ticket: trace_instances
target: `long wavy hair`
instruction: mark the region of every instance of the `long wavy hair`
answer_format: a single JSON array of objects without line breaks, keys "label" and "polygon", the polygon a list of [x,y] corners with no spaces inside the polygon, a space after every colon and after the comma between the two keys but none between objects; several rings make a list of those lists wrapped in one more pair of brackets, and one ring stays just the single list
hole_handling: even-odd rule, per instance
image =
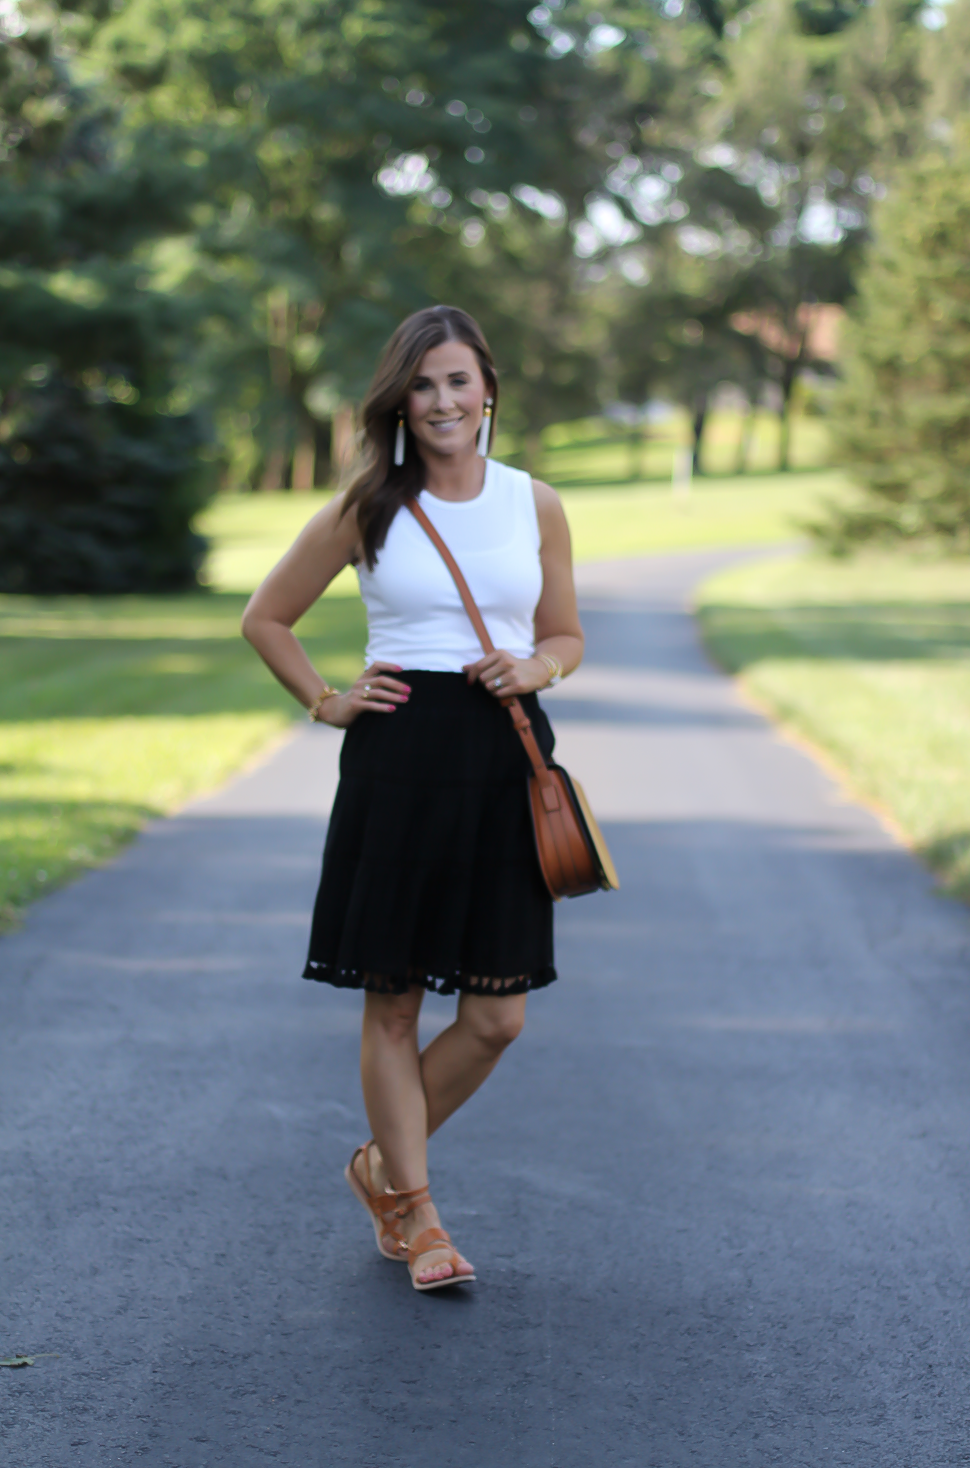
[{"label": "long wavy hair", "polygon": [[399,409],[405,409],[408,391],[426,352],[450,340],[467,344],[476,354],[486,385],[486,395],[492,398],[492,430],[493,434],[498,394],[498,380],[492,355],[480,326],[468,313],[455,306],[441,305],[420,310],[403,320],[387,343],[363,403],[360,456],[346,492],[342,513],[355,510],[367,567],[373,569],[396,513],[423,488],[424,467],[410,430],[406,428],[404,463],[400,467],[393,464],[393,448]]}]

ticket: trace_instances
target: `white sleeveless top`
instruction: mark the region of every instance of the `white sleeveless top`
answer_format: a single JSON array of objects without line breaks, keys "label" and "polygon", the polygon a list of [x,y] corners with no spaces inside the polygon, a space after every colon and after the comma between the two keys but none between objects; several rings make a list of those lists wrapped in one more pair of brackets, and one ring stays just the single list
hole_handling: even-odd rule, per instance
[{"label": "white sleeveless top", "polygon": [[[418,501],[457,560],[496,647],[523,659],[532,655],[534,644],[534,612],[542,591],[541,540],[530,474],[488,459],[481,493],[472,501],[448,502],[422,490]],[[356,568],[370,628],[366,664],[379,660],[395,663],[403,669],[458,672],[484,654],[446,565],[423,529],[405,507],[395,516],[373,572],[362,565]]]}]

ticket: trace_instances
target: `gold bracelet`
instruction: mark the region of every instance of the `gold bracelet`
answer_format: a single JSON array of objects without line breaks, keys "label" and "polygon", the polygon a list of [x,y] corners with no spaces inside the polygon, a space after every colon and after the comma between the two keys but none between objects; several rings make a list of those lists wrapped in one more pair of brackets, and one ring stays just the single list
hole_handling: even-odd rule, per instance
[{"label": "gold bracelet", "polygon": [[535,653],[537,660],[543,661],[550,671],[550,675],[544,687],[554,686],[564,677],[563,666],[559,659],[550,654]]},{"label": "gold bracelet", "polygon": [[308,710],[308,716],[311,722],[322,722],[320,711],[322,705],[329,697],[339,696],[339,691],[326,684],[323,692],[312,706]]}]

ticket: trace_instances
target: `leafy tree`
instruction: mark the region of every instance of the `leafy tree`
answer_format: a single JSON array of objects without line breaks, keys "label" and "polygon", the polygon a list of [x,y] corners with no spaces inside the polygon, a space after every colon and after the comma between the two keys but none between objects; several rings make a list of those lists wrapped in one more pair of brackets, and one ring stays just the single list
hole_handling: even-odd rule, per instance
[{"label": "leafy tree", "polygon": [[538,452],[542,430],[549,424],[577,419],[598,411],[605,399],[602,371],[602,334],[584,288],[563,206],[555,196],[525,189],[530,205],[502,193],[472,198],[482,209],[482,220],[468,221],[460,254],[449,244],[442,250],[438,265],[431,275],[440,299],[458,300],[481,321],[496,358],[501,384],[499,427],[521,444],[523,462],[531,468]]},{"label": "leafy tree", "polygon": [[227,398],[249,416],[264,484],[281,484],[294,448],[304,481],[312,474],[313,419],[363,391],[378,347],[404,313],[441,297],[443,280],[460,280],[467,257],[461,226],[489,219],[485,200],[529,181],[579,205],[596,172],[574,140],[585,96],[597,83],[578,55],[556,56],[530,21],[527,0],[506,0],[469,10],[413,0],[283,0],[269,8],[256,3],[134,0],[99,35],[97,58],[128,90],[127,125],[166,137],[185,157],[204,156],[210,192],[198,218],[178,290],[205,296],[218,278],[233,279],[252,306],[235,331],[212,331],[210,379],[229,387]]},{"label": "leafy tree", "polygon": [[927,93],[925,104],[926,132],[929,137],[946,140],[951,134],[957,120],[970,114],[970,69],[967,64],[967,56],[970,45],[970,0],[953,0],[946,8],[936,7],[931,12],[934,28],[925,38],[922,51],[922,71]]},{"label": "leafy tree", "polygon": [[[112,146],[110,113],[69,75],[49,13],[25,11],[0,38],[0,122],[5,159],[0,171],[0,588],[7,591],[126,591],[171,588],[191,583],[205,548],[189,524],[208,493],[200,453],[206,436],[199,415],[180,412],[172,396],[190,322],[173,298],[147,288],[134,257],[147,240],[185,229],[194,192],[182,166],[163,156],[120,155]],[[81,23],[69,17],[64,28],[83,35]]]},{"label": "leafy tree", "polygon": [[[787,0],[769,0],[763,8],[742,10],[724,25],[720,44],[681,17],[679,41],[654,30],[648,52],[630,30],[622,47],[626,96],[641,98],[637,126],[624,149],[611,144],[614,166],[605,172],[606,191],[638,226],[641,284],[628,291],[618,310],[616,352],[627,379],[655,380],[691,407],[701,428],[702,404],[717,373],[750,389],[756,372],[777,382],[782,402],[781,465],[787,462],[789,408],[796,378],[814,362],[806,303],[847,301],[865,242],[870,202],[882,193],[898,159],[922,144],[927,84],[923,56],[927,37],[909,0],[876,0],[872,6],[817,7],[811,13]],[[603,240],[603,253],[621,257],[632,248]],[[668,366],[653,355],[656,333]],[[637,335],[632,322],[652,324]]]},{"label": "leafy tree", "polygon": [[712,396],[721,383],[733,383],[753,399],[765,374],[765,354],[758,338],[741,333],[732,323],[732,282],[729,273],[720,278],[715,272],[699,272],[694,261],[680,271],[677,283],[655,278],[651,288],[624,294],[623,309],[617,312],[612,335],[612,353],[618,365],[616,382],[620,396],[627,401],[643,402],[650,396],[662,396],[685,406],[691,418],[693,473],[703,473],[703,437]]},{"label": "leafy tree", "polygon": [[842,550],[859,541],[937,539],[960,551],[970,550],[970,286],[966,266],[966,243],[970,229],[970,128],[963,123],[949,145],[937,147],[902,168],[876,218],[874,245],[860,277],[846,347],[844,384],[840,393],[835,428],[839,454],[864,492],[860,505],[832,509],[816,531],[831,547]]}]

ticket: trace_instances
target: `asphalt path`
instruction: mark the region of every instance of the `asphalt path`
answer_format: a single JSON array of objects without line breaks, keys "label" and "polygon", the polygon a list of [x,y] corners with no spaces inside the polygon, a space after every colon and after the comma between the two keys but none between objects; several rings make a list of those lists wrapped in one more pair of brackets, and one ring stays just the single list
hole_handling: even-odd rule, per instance
[{"label": "asphalt path", "polygon": [[[487,1086],[433,1142],[432,1179],[445,1221],[480,1273],[477,1287],[418,1296],[401,1265],[383,1261],[340,1172],[366,1128],[356,1075],[359,998],[299,979],[338,742],[330,730],[306,730],[248,776],[145,833],[116,863],[37,905],[24,930],[0,943],[3,1191],[0,1219],[0,1353],[45,1352],[32,1367],[0,1372],[3,1462],[13,1468],[141,1464],[233,1468],[593,1468],[755,1468],[926,1468],[970,1462],[968,1327],[970,1060],[970,917],[803,752],[781,739],[703,657],[685,605],[692,584],[732,556],[707,553],[623,562],[580,572],[588,655],[580,672],[548,696],[563,761],[583,779],[614,849],[623,891],[563,903],[556,920],[560,983],[530,1000],[528,1027]],[[426,1033],[446,1024],[454,1001],[428,998]]]}]

